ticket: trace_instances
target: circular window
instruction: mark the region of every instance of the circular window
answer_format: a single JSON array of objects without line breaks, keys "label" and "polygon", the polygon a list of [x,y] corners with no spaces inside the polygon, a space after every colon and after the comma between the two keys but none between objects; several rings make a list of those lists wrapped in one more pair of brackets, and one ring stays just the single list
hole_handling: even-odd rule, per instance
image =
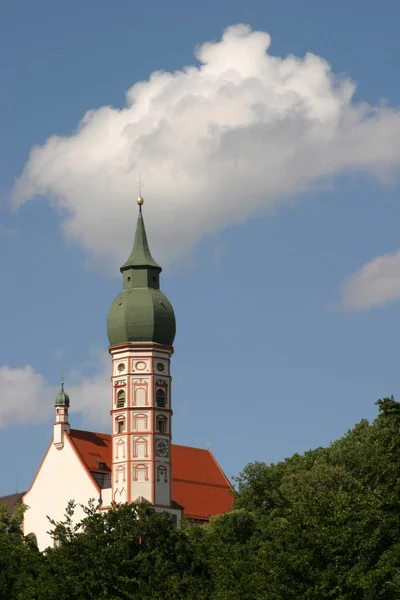
[{"label": "circular window", "polygon": [[121,371],[123,371],[125,369],[125,365],[122,363],[121,362],[118,366],[118,370]]},{"label": "circular window", "polygon": [[158,371],[164,371],[165,367],[164,364],[159,362],[156,366]]}]

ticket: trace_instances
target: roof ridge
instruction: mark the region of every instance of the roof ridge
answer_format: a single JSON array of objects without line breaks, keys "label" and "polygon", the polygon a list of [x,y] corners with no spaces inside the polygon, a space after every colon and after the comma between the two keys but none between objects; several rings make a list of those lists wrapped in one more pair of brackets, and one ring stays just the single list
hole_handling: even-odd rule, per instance
[{"label": "roof ridge", "polygon": [[85,430],[81,429],[71,428],[70,431],[73,432],[87,433],[88,434],[102,436],[107,437],[111,437],[112,434],[110,433],[105,433],[93,431]]},{"label": "roof ridge", "polygon": [[195,450],[198,451],[208,452],[209,450],[205,448],[200,448],[192,446],[184,445],[186,444],[180,444],[174,443],[171,445]]},{"label": "roof ridge", "polygon": [[208,451],[213,460],[215,464],[226,481],[231,489],[233,489],[233,486],[228,478],[224,472],[216,459],[210,449],[206,450]]},{"label": "roof ridge", "polygon": [[172,477],[172,481],[187,483],[211,487],[226,489],[231,489],[232,486],[229,483],[225,485],[214,483],[205,482],[194,480],[179,478]]}]

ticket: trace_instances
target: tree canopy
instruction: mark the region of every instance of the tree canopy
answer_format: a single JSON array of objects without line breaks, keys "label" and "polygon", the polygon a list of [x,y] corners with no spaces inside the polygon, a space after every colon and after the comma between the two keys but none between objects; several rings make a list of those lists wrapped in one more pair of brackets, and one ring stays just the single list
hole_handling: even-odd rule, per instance
[{"label": "tree canopy", "polygon": [[50,523],[61,545],[41,553],[21,532],[22,507],[12,516],[0,505],[0,598],[24,600],[148,599],[245,600],[392,600],[400,596],[400,404],[390,397],[378,401],[378,415],[372,424],[364,420],[329,447],[316,449],[275,464],[259,462],[249,464],[237,478],[233,512],[212,518],[207,525],[198,526],[188,522],[176,530],[166,514],[158,514],[148,505],[125,505],[99,513],[93,505],[87,507],[85,517],[78,527],[73,525],[74,502],[69,503],[63,523]]}]

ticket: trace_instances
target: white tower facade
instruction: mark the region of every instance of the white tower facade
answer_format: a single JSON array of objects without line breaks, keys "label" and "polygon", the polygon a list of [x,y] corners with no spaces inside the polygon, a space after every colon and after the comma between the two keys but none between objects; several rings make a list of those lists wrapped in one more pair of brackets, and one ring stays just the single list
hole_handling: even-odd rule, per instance
[{"label": "white tower facade", "polygon": [[170,358],[173,352],[172,347],[164,346],[151,343],[138,343],[110,347],[109,351],[112,357],[112,461],[113,465],[112,484],[113,490],[112,495],[114,502],[133,502],[140,498],[144,498],[156,507],[171,508],[172,503],[171,492],[171,389]]}]

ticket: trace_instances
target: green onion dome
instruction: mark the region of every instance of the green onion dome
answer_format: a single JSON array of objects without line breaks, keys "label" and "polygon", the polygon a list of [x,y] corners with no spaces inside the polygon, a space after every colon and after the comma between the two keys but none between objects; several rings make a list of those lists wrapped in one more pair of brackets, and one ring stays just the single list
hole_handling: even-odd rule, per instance
[{"label": "green onion dome", "polygon": [[108,313],[107,326],[109,342],[111,346],[135,342],[152,342],[164,345],[172,346],[175,337],[176,327],[174,311],[170,302],[159,288],[159,280],[162,269],[154,260],[149,249],[142,213],[143,198],[138,198],[139,212],[133,248],[129,257],[120,269],[123,276],[123,289],[114,301]]},{"label": "green onion dome", "polygon": [[70,400],[68,395],[64,390],[64,381],[62,381],[61,384],[61,390],[57,395],[55,401],[55,407],[64,406],[69,407],[70,405]]}]

